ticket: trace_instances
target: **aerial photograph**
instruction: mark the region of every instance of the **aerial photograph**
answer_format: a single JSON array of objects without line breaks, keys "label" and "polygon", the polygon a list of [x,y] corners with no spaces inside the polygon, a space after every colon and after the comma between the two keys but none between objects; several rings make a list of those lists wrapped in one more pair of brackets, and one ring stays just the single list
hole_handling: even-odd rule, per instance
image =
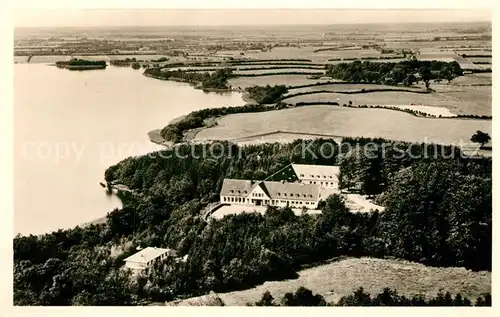
[{"label": "aerial photograph", "polygon": [[13,306],[182,306],[492,306],[492,12],[481,9],[416,10],[264,9],[213,10],[159,9],[44,11],[24,10],[14,16],[13,85],[13,236]]}]

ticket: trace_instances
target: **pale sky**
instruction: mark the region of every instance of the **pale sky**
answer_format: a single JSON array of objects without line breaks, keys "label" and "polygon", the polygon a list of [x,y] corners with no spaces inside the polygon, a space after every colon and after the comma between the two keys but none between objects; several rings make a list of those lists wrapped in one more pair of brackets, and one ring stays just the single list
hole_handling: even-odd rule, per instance
[{"label": "pale sky", "polygon": [[19,9],[14,11],[13,17],[14,27],[53,26],[151,26],[174,25],[255,25],[259,24],[268,25],[291,24],[340,24],[363,23],[404,23],[461,22],[492,21],[491,11],[483,9],[453,10],[334,10],[330,9],[314,10],[283,10],[274,9],[258,10],[254,9],[210,10],[188,10],[184,9],[170,10],[141,10],[137,9],[123,10],[109,10],[95,9],[91,10],[75,9],[70,10],[26,9]]}]

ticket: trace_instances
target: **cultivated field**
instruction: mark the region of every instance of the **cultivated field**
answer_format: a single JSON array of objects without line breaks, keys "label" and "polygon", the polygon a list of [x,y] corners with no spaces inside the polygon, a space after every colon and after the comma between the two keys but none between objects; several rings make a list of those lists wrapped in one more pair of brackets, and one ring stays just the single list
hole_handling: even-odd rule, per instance
[{"label": "cultivated field", "polygon": [[374,89],[382,89],[401,90],[424,91],[421,87],[414,87],[392,86],[387,85],[367,84],[332,84],[330,85],[323,85],[290,89],[286,95],[289,95],[298,93],[320,91],[343,92],[349,92],[360,91],[363,89],[367,90]]},{"label": "cultivated field", "polygon": [[[218,294],[226,306],[243,306],[249,303],[254,303],[260,299],[265,291],[269,291],[275,299],[279,300],[288,292],[295,292],[299,287],[303,286],[324,297],[327,302],[336,302],[343,296],[349,295],[360,287],[370,294],[380,293],[385,287],[396,289],[399,294],[410,296],[414,294],[422,294],[426,296],[434,296],[441,290],[448,291],[453,294],[459,293],[473,300],[485,292],[491,292],[491,272],[474,272],[461,268],[438,268],[401,260],[365,258],[349,258],[297,272],[300,276],[296,279],[277,282],[267,282],[251,289]],[[191,298],[184,302],[195,302],[197,298]],[[182,300],[179,305],[185,305]]]},{"label": "cultivated field", "polygon": [[470,74],[458,77],[454,79],[451,83],[451,85],[458,86],[483,85],[487,86],[491,86],[492,84],[492,73],[479,73],[475,74]]},{"label": "cultivated field", "polygon": [[229,79],[228,83],[233,87],[241,87],[242,89],[256,85],[258,86],[275,85],[289,85],[296,86],[300,85],[313,84],[317,82],[321,82],[330,81],[327,79],[323,80],[319,79],[309,79],[310,75],[275,75],[273,76],[267,76],[245,77],[241,77],[233,78]]},{"label": "cultivated field", "polygon": [[414,142],[433,142],[443,144],[460,144],[461,139],[467,143],[473,133],[479,130],[492,134],[492,120],[449,119],[445,118],[439,119],[416,117],[410,114],[393,110],[377,109],[361,109],[324,105],[308,106],[258,113],[235,114],[226,116],[220,119],[217,126],[201,130],[194,138],[199,141],[206,140],[228,140],[246,138],[268,132],[274,132],[278,130],[289,132],[355,137],[360,136]]},{"label": "cultivated field", "polygon": [[[492,111],[491,107],[491,87],[487,86],[476,86],[472,87],[457,87],[453,89],[446,87],[446,91],[438,92],[427,94],[394,91],[353,94],[327,93],[322,93],[302,95],[289,98],[283,101],[290,104],[295,104],[301,102],[326,102],[324,101],[337,102],[340,104],[348,104],[350,100],[355,105],[420,105],[427,106],[444,107],[456,114],[491,115]],[[320,85],[317,89],[321,90]]]},{"label": "cultivated field", "polygon": [[258,75],[273,73],[290,73],[292,72],[305,73],[309,75],[311,73],[318,74],[320,75],[325,73],[325,70],[312,69],[300,68],[286,68],[282,69],[262,69],[256,70],[252,69],[248,70],[239,70],[232,72],[236,76],[240,75],[253,74],[260,74]]}]

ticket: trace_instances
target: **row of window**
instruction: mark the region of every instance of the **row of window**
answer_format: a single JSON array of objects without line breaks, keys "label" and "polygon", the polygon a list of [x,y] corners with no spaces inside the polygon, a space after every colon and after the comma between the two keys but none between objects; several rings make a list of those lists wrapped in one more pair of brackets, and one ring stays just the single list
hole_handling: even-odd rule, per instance
[{"label": "row of window", "polygon": [[[321,178],[321,176],[319,175],[312,175],[311,173],[310,178]],[[300,174],[300,178],[301,176],[302,178],[306,176],[304,174]],[[329,175],[328,178],[332,179],[334,177],[331,175]],[[326,175],[322,175],[324,176],[322,177],[326,179],[328,177]]]},{"label": "row of window", "polygon": [[337,183],[331,182],[325,182],[310,181],[309,184],[315,184],[320,183],[318,184],[326,186],[330,185],[332,186],[336,184]]},{"label": "row of window", "polygon": [[257,197],[263,197],[265,196],[261,193],[253,193],[252,196]]},{"label": "row of window", "polygon": [[249,202],[250,200],[251,199],[247,199],[239,197],[225,197],[224,195],[223,200],[225,202],[241,202],[239,203]]},{"label": "row of window", "polygon": [[[301,196],[300,194],[296,193],[298,194],[288,193],[289,197],[299,197]],[[302,195],[305,199],[307,197],[311,198],[313,197],[312,194],[304,194]],[[283,196],[287,197],[287,193],[283,193]],[[282,195],[281,193],[277,193],[277,196],[281,196]]]},{"label": "row of window", "polygon": [[[237,191],[231,189],[230,192],[233,193],[238,192],[236,193],[241,194],[242,192],[241,190],[237,190]],[[245,189],[243,192],[245,194],[247,194],[247,192]]]},{"label": "row of window", "polygon": [[[228,202],[247,203],[251,203],[249,202],[255,203],[254,199],[251,200],[247,198],[235,197],[229,197],[223,196],[223,202]],[[283,203],[298,204],[302,205],[304,204],[309,205],[314,205],[314,203],[312,202],[295,201],[283,200],[270,200],[271,204]],[[265,203],[269,202],[269,200],[264,200],[264,204]]]}]

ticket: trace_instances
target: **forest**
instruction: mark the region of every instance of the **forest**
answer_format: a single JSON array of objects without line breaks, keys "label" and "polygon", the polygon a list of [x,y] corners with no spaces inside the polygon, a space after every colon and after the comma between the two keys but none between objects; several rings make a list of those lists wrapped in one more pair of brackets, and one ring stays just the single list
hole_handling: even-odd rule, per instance
[{"label": "forest", "polygon": [[204,89],[228,89],[227,81],[232,75],[232,70],[228,68],[220,69],[212,73],[206,72],[202,73],[185,71],[181,70],[166,71],[162,70],[158,67],[154,67],[152,68],[148,68],[144,71],[144,75],[166,80],[171,79],[181,80],[196,85],[200,85]]},{"label": "forest", "polygon": [[[252,287],[265,281],[293,278],[302,267],[340,256],[395,257],[434,266],[460,266],[474,270],[491,270],[492,220],[491,158],[471,159],[458,155],[457,148],[438,146],[429,151],[424,144],[409,144],[378,139],[350,138],[343,142],[357,146],[359,151],[348,151],[341,146],[335,146],[327,157],[319,155],[322,145],[333,140],[321,139],[313,141],[304,154],[300,140],[289,144],[266,144],[241,147],[224,141],[213,157],[203,157],[207,144],[179,144],[176,149],[163,150],[155,155],[128,158],[106,170],[105,178],[108,183],[119,183],[128,186],[132,192],[121,192],[123,207],[109,212],[104,224],[61,230],[38,236],[16,236],[14,240],[14,304],[19,305],[143,305],[205,294],[211,291],[222,292]],[[289,209],[269,208],[265,214],[249,214],[231,215],[219,220],[204,221],[200,214],[207,204],[218,201],[223,178],[263,179],[292,162],[308,164],[340,164],[343,188],[356,187],[358,191],[374,196],[386,208],[384,212],[357,213],[349,211],[342,196],[333,194],[322,203],[322,214],[297,216]],[[132,278],[122,269],[123,259],[134,252],[138,246],[169,247],[188,257],[188,262],[165,261],[157,263],[143,276]],[[356,155],[366,150],[375,155]],[[367,146],[376,142],[380,147]]]},{"label": "forest", "polygon": [[356,61],[349,63],[342,63],[330,65],[325,74],[334,78],[346,81],[358,83],[357,82],[390,85],[395,85],[402,84],[406,86],[410,86],[420,80],[423,81],[429,90],[429,80],[448,80],[450,83],[454,78],[463,74],[463,71],[457,62],[427,61],[409,60],[395,63],[393,62],[382,62]]}]

